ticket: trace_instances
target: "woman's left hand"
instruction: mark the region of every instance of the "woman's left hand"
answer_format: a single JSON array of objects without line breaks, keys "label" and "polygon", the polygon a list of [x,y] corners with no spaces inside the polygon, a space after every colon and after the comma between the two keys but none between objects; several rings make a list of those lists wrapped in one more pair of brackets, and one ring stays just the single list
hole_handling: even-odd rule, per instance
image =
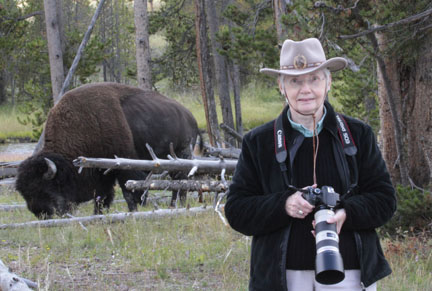
[{"label": "woman's left hand", "polygon": [[[341,209],[336,210],[335,215],[329,218],[326,222],[330,224],[336,223],[337,233],[339,234],[344,223],[346,219],[346,212],[343,208]],[[314,229],[315,229],[315,220],[313,220],[312,223]],[[312,233],[315,237],[315,230],[312,230]]]},{"label": "woman's left hand", "polygon": [[344,223],[346,219],[346,213],[345,209],[341,208],[341,209],[336,210],[335,215],[327,219],[327,223],[333,224],[331,223],[336,223],[337,229],[337,233],[339,234]]}]

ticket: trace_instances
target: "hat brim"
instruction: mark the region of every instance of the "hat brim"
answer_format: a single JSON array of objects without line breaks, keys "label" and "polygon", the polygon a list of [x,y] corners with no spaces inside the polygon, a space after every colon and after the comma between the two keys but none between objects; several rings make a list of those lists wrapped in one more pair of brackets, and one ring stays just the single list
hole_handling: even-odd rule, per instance
[{"label": "hat brim", "polygon": [[316,67],[312,67],[303,69],[293,69],[279,70],[268,68],[264,68],[260,69],[260,72],[269,75],[276,76],[281,74],[285,75],[294,76],[298,76],[311,73],[321,69],[327,68],[328,69],[332,72],[338,71],[344,69],[347,65],[347,60],[341,57],[336,57],[328,60],[320,65]]}]

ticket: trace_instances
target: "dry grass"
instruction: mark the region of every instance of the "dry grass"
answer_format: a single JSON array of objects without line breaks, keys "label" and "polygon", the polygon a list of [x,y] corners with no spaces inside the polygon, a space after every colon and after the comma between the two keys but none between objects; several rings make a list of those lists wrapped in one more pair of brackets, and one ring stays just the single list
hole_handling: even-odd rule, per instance
[{"label": "dry grass", "polygon": [[[236,232],[224,225],[216,213],[210,211],[205,213],[141,220],[130,220],[123,223],[109,224],[96,224],[83,228],[79,225],[51,228],[31,228],[23,230],[0,230],[0,257],[14,272],[39,283],[40,290],[247,290],[251,239]],[[413,290],[429,291],[432,284],[432,239],[425,234],[419,235],[407,234],[405,238],[395,239],[386,238],[382,240],[384,250],[393,270],[393,274],[378,283],[378,291]],[[23,209],[10,212],[3,212],[0,216],[0,224],[33,220],[34,216],[29,211]],[[12,188],[0,187],[0,204],[23,203],[22,199]],[[80,216],[90,215],[92,211],[92,204],[82,204],[73,215]],[[122,212],[126,210],[126,203],[118,203],[113,205],[111,212]],[[205,196],[207,205],[211,204],[211,196]],[[191,206],[198,206],[197,202],[189,200]],[[139,210],[147,211],[151,208],[147,207]],[[121,198],[117,190],[117,199]]]},{"label": "dry grass", "polygon": [[[42,290],[247,290],[248,256],[250,245],[250,239],[235,232],[223,224],[214,211],[203,213],[144,220],[132,220],[116,224],[97,224],[89,226],[84,229],[78,225],[55,228],[31,228],[24,230],[0,230],[0,257],[15,273],[37,282]],[[2,213],[0,223],[8,223],[35,219],[27,209]],[[81,206],[74,215],[88,215],[91,211],[91,205],[86,204]],[[9,196],[9,203],[16,198],[18,203],[23,201],[14,191],[8,191],[0,196]],[[124,211],[125,205],[117,204],[112,211]]]}]

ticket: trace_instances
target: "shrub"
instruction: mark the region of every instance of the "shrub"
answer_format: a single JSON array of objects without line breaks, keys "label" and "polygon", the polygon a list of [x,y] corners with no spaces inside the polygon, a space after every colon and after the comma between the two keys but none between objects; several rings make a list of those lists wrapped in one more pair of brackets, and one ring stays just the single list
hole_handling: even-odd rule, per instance
[{"label": "shrub", "polygon": [[394,216],[386,225],[382,227],[382,230],[392,235],[396,235],[402,231],[407,231],[414,232],[427,230],[431,230],[432,226],[432,193],[427,191],[422,191],[418,189],[414,189],[410,187],[405,187],[400,185],[396,187],[396,193],[398,201],[398,207]]}]

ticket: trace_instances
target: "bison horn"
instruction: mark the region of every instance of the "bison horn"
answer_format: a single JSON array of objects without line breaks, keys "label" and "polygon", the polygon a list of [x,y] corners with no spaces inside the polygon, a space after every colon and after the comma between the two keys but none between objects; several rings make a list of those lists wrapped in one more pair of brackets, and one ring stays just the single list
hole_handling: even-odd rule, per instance
[{"label": "bison horn", "polygon": [[57,170],[56,166],[54,162],[47,158],[44,158],[48,167],[47,171],[44,174],[42,179],[49,180],[53,179],[56,174]]}]

